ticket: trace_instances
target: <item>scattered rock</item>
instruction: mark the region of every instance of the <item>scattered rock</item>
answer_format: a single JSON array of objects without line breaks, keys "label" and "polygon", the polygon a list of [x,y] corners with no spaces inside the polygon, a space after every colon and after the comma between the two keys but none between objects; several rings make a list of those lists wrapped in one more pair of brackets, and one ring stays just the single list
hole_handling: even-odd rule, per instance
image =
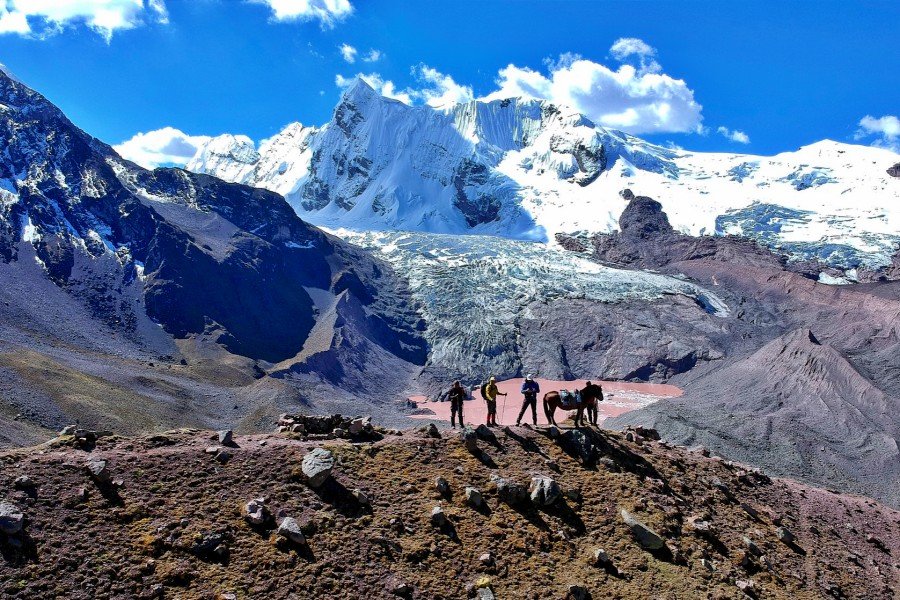
[{"label": "scattered rock", "polygon": [[362,490],[358,489],[354,489],[351,494],[356,501],[361,505],[366,506],[370,506],[371,502],[369,498]]},{"label": "scattered rock", "polygon": [[232,453],[224,449],[220,449],[216,454],[214,458],[218,463],[224,464],[228,462],[232,457]]},{"label": "scattered rock", "polygon": [[295,519],[291,517],[284,517],[278,526],[277,530],[277,534],[284,538],[285,538],[298,545],[306,545],[306,539],[299,525]]},{"label": "scattered rock", "polygon": [[796,537],[791,531],[784,527],[778,527],[776,530],[776,535],[779,540],[786,544],[790,545],[795,543]]},{"label": "scattered rock", "polygon": [[499,477],[495,474],[491,474],[491,480],[496,486],[499,499],[504,502],[510,505],[521,505],[530,502],[530,495],[527,488],[517,482]]},{"label": "scattered rock", "polygon": [[481,564],[486,566],[490,566],[494,564],[495,560],[493,554],[489,552],[484,552],[486,553],[481,554],[478,559]]},{"label": "scattered rock", "polygon": [[760,556],[764,553],[759,546],[752,540],[748,537],[744,536],[742,539],[743,543],[750,553],[756,556]]},{"label": "scattered rock", "polygon": [[596,459],[596,450],[593,443],[587,435],[579,430],[573,429],[565,432],[560,438],[560,443],[566,451],[576,456],[586,465],[592,464]]},{"label": "scattered rock", "polygon": [[311,487],[317,488],[324,484],[331,475],[334,465],[334,458],[332,452],[321,448],[315,448],[304,456],[301,468]]},{"label": "scattered rock", "polygon": [[107,467],[107,461],[100,459],[91,459],[85,462],[85,468],[94,481],[100,484],[108,484],[111,480],[111,475]]},{"label": "scattered rock", "polygon": [[220,444],[225,445],[231,445],[233,442],[233,432],[230,430],[221,430],[217,432],[218,439]]},{"label": "scattered rock", "polygon": [[530,492],[530,499],[535,505],[542,506],[549,506],[555,503],[562,495],[561,490],[557,482],[549,477],[542,476],[532,477]]},{"label": "scattered rock", "polygon": [[14,480],[14,488],[22,490],[28,490],[37,486],[27,475],[21,475]]},{"label": "scattered rock", "polygon": [[432,523],[433,524],[438,527],[442,527],[447,523],[447,519],[442,507],[436,506],[432,509],[430,518]]},{"label": "scattered rock", "polygon": [[481,493],[477,488],[471,487],[465,487],[465,496],[467,503],[476,508],[482,507],[483,502],[483,497]]},{"label": "scattered rock", "polygon": [[253,525],[260,525],[266,522],[269,516],[269,512],[265,505],[264,498],[257,498],[247,503],[245,507],[245,519]]},{"label": "scattered rock", "polygon": [[74,435],[78,427],[75,425],[68,425],[58,432],[60,436],[69,436]]},{"label": "scattered rock", "polygon": [[355,436],[372,431],[371,417],[358,417],[351,420],[348,429],[351,435]]},{"label": "scattered rock", "polygon": [[481,439],[486,441],[490,443],[496,443],[497,439],[495,433],[488,427],[484,424],[480,424],[475,430],[476,435]]},{"label": "scattered rock", "polygon": [[434,423],[429,423],[426,429],[426,435],[431,438],[440,439],[441,435],[437,427]]},{"label": "scattered rock", "polygon": [[593,564],[597,566],[606,566],[611,565],[611,560],[605,550],[598,548],[593,551]]},{"label": "scattered rock", "polygon": [[24,523],[24,513],[15,505],[5,501],[0,501],[0,532],[8,536],[15,535],[22,531]]},{"label": "scattered rock", "polygon": [[624,509],[620,511],[621,518],[630,529],[635,538],[642,547],[647,550],[657,550],[665,547],[665,540],[657,533],[634,517],[631,513]]},{"label": "scattered rock", "polygon": [[478,444],[477,442],[478,438],[475,429],[467,426],[460,432],[460,438],[467,450],[471,453],[476,453],[478,450]]},{"label": "scattered rock", "polygon": [[735,581],[736,587],[741,591],[747,594],[752,594],[754,590],[755,586],[753,580],[741,580],[739,579]]},{"label": "scattered rock", "polygon": [[587,600],[589,596],[588,590],[582,586],[573,584],[569,586],[568,592],[567,599],[576,600]]},{"label": "scattered rock", "polygon": [[438,476],[435,483],[435,487],[439,494],[446,496],[450,490],[450,486],[448,482],[444,477]]}]

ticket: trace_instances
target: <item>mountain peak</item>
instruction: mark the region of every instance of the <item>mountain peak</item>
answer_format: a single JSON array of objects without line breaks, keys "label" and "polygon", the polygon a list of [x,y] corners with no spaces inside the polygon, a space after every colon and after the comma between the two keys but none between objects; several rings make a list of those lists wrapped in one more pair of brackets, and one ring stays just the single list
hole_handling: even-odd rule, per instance
[{"label": "mountain peak", "polygon": [[342,100],[358,101],[358,100],[382,97],[382,95],[378,92],[361,76],[356,76],[351,83],[345,90],[342,95]]}]

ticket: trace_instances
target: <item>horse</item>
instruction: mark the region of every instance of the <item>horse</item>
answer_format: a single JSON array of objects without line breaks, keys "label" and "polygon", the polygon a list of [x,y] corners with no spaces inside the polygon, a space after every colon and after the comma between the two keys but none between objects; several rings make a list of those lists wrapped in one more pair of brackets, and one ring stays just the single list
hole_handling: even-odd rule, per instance
[{"label": "horse", "polygon": [[[577,412],[574,421],[576,427],[586,425],[584,417],[585,409],[587,409],[589,423],[596,426],[598,417],[597,403],[604,399],[602,388],[600,385],[591,383],[589,380],[584,389],[580,390],[581,402],[576,405]],[[549,391],[543,397],[543,403],[545,415],[551,424],[557,425],[554,415],[557,408],[564,408],[561,396],[558,391]]]}]

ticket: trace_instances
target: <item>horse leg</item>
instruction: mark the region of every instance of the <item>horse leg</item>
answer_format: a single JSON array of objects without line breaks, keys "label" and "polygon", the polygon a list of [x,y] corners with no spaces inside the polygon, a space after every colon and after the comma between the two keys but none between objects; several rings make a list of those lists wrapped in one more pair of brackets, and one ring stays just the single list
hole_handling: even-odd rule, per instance
[{"label": "horse leg", "polygon": [[551,410],[550,404],[548,401],[546,394],[543,398],[543,408],[549,424],[555,425],[553,418],[553,413]]}]

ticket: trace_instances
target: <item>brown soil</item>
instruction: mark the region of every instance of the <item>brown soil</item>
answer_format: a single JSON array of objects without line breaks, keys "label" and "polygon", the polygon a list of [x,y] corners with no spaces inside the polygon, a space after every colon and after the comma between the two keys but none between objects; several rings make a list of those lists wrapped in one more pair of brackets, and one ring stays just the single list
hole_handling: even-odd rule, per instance
[{"label": "brown soil", "polygon": [[[739,466],[656,442],[628,443],[623,434],[585,430],[602,449],[604,460],[597,468],[582,465],[542,431],[514,427],[507,433],[496,429],[496,445],[479,440],[480,455],[467,453],[457,436],[446,431],[439,440],[414,430],[367,445],[336,441],[317,443],[333,450],[338,460],[332,480],[316,492],[299,477],[302,457],[317,444],[274,435],[237,437],[232,460],[222,465],[203,450],[214,443],[212,433],[186,430],[142,438],[101,438],[90,454],[64,438],[37,448],[0,453],[0,498],[17,503],[26,514],[24,547],[16,548],[0,535],[0,598],[213,598],[231,592],[238,598],[393,598],[398,582],[409,584],[413,598],[466,598],[466,586],[487,575],[498,598],[565,598],[572,584],[585,587],[592,598],[745,598],[735,583],[752,580],[756,598],[893,598],[900,581],[900,513],[863,498],[840,495],[760,475]],[[534,474],[549,475],[559,482],[566,499],[549,508],[513,508],[499,501],[488,477],[494,473],[527,485]],[[253,528],[242,519],[243,504],[262,495],[273,515],[294,516],[307,533],[308,549],[289,548],[277,543],[273,523]],[[667,539],[668,548],[654,554],[641,549],[618,514],[623,507]],[[105,458],[120,485],[102,489],[90,480],[82,465],[87,457]],[[228,552],[221,556],[195,556],[190,547],[207,533],[221,533]],[[465,505],[464,486],[479,487],[487,505],[480,511]],[[708,517],[716,533],[702,536],[688,524],[690,516]],[[430,511],[441,504],[451,524],[442,529],[430,525]],[[614,566],[607,569],[592,565],[593,551],[604,548]],[[15,490],[13,480],[26,474],[39,486],[32,492]],[[797,535],[796,545],[788,546],[776,537],[778,523]],[[357,504],[348,491],[359,488],[371,498],[371,509]],[[438,475],[450,482],[451,494],[441,498],[434,486]],[[483,565],[478,557],[488,551],[496,556],[495,565]],[[744,536],[753,540],[764,557],[748,552]],[[407,528],[399,532],[390,520],[399,519]],[[87,500],[78,499],[79,488],[86,488]],[[755,519],[740,503],[759,513]]]}]

